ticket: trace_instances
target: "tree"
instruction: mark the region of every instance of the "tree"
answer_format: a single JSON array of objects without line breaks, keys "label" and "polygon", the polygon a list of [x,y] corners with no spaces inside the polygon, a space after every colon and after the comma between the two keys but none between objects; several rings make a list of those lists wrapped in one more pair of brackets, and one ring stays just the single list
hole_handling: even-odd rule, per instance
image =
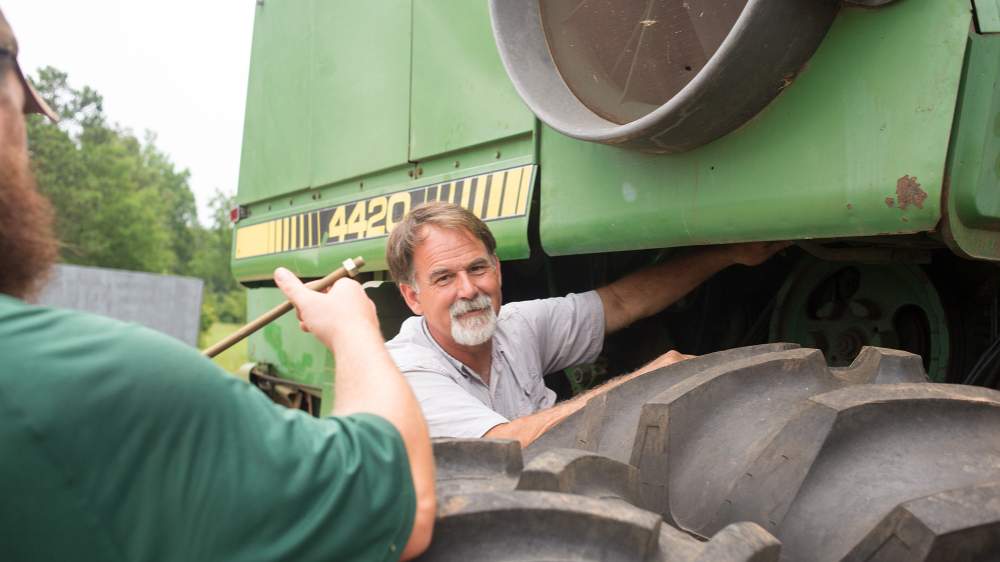
[{"label": "tree", "polygon": [[192,275],[205,279],[206,287],[212,298],[212,310],[219,320],[225,322],[240,323],[245,321],[246,299],[246,292],[236,281],[230,270],[230,254],[232,246],[233,227],[229,217],[229,211],[235,204],[235,197],[217,190],[210,202],[212,210],[212,224],[199,233],[195,258],[192,262]]},{"label": "tree", "polygon": [[62,119],[56,127],[36,116],[29,120],[28,133],[33,165],[40,190],[52,200],[57,212],[57,232],[62,243],[61,259],[69,263],[164,273],[186,273],[185,268],[193,259],[194,243],[192,231],[197,226],[194,197],[188,185],[188,171],[176,171],[168,157],[155,146],[155,136],[148,133],[142,142],[126,129],[110,124],[104,113],[102,96],[90,87],[75,89],[69,85],[67,74],[51,67],[40,69],[33,83]]},{"label": "tree", "polygon": [[32,164],[40,191],[49,197],[57,211],[56,230],[61,242],[61,257],[64,262],[82,265],[195,276],[205,280],[204,319],[241,323],[245,317],[245,292],[235,281],[229,270],[232,229],[228,216],[234,197],[217,191],[211,202],[213,221],[207,229],[198,223],[194,196],[190,190],[188,170],[177,170],[167,155],[156,147],[156,134],[147,132],[141,141],[130,131],[110,123],[104,112],[103,96],[89,87],[73,88],[66,73],[50,67],[41,68],[31,82],[61,118],[57,126],[35,115],[28,118],[28,135]]}]

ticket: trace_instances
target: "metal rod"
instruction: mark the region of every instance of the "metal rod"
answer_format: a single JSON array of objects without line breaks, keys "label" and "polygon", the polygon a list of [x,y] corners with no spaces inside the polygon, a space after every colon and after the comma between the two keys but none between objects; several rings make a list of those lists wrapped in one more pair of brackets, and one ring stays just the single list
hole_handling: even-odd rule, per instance
[{"label": "metal rod", "polygon": [[[294,308],[289,301],[285,301],[242,327],[217,343],[202,351],[203,355],[210,358],[214,357]],[[338,280],[346,276],[354,277],[365,263],[364,258],[360,257],[345,260],[342,267],[322,278],[304,284],[310,289],[320,291],[332,286]]]}]

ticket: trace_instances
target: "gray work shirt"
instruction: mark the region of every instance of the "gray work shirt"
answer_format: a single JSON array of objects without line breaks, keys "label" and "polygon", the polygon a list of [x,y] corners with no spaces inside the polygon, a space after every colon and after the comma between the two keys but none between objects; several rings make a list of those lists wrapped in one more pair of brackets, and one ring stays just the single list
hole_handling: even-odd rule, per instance
[{"label": "gray work shirt", "polygon": [[492,361],[489,386],[471,369],[447,353],[432,339],[423,316],[411,317],[404,322],[398,335],[387,343],[388,350],[410,384],[420,404],[432,437],[480,437],[495,426],[552,406],[555,401],[555,393],[544,385],[543,375],[568,367],[594,361],[602,348],[605,322],[602,301],[595,291],[563,297],[512,303],[502,306],[493,338]]}]

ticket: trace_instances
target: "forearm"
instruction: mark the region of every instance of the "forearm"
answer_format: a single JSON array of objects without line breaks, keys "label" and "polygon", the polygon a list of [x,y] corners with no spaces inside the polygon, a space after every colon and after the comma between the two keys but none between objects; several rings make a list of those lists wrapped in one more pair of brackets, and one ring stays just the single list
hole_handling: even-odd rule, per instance
[{"label": "forearm", "polygon": [[671,351],[633,372],[616,377],[590,390],[551,408],[496,426],[486,433],[483,437],[495,438],[518,439],[521,443],[522,447],[526,447],[536,440],[543,434],[563,420],[586,406],[589,400],[641,375],[664,366],[692,357]]},{"label": "forearm", "polygon": [[483,437],[495,438],[516,439],[521,442],[522,447],[526,447],[536,440],[543,434],[566,418],[585,407],[589,400],[645,372],[641,370],[617,377],[571,399],[531,415],[516,419],[504,424],[496,426],[486,433]]},{"label": "forearm", "polygon": [[381,416],[390,422],[401,434],[408,456],[417,502],[417,512],[411,538],[401,555],[404,560],[421,553],[430,540],[436,506],[434,492],[434,462],[428,431],[419,406],[408,384],[387,352],[377,329],[358,327],[331,343],[337,361],[337,375],[335,379],[334,414],[341,415],[364,412]]},{"label": "forearm", "polygon": [[728,251],[723,247],[711,247],[680,256],[661,264],[632,273],[598,290],[604,304],[607,334],[625,327],[638,320],[657,313],[679,300],[711,276],[733,263]]}]

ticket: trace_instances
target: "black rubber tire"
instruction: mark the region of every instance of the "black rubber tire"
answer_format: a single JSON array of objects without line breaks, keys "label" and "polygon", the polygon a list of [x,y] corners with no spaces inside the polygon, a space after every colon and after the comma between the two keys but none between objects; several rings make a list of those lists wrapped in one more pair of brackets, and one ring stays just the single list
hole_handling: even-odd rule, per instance
[{"label": "black rubber tire", "polygon": [[576,448],[637,468],[639,506],[662,515],[665,521],[696,535],[709,536],[738,521],[755,522],[782,541],[781,560],[823,561],[846,560],[979,560],[1000,558],[1000,392],[976,387],[927,383],[919,356],[868,346],[848,369],[828,369],[820,352],[782,343],[718,352],[668,367],[613,388],[546,434],[524,452],[530,464],[558,449]]},{"label": "black rubber tire", "polygon": [[726,526],[705,543],[666,524],[658,514],[636,507],[639,482],[636,468],[586,451],[559,448],[539,455],[527,466],[523,466],[520,446],[516,441],[449,439],[434,442],[437,471],[438,514],[432,544],[420,560],[455,561],[565,560],[678,562],[689,561],[777,561],[780,546],[777,540],[755,523],[739,523]]}]

